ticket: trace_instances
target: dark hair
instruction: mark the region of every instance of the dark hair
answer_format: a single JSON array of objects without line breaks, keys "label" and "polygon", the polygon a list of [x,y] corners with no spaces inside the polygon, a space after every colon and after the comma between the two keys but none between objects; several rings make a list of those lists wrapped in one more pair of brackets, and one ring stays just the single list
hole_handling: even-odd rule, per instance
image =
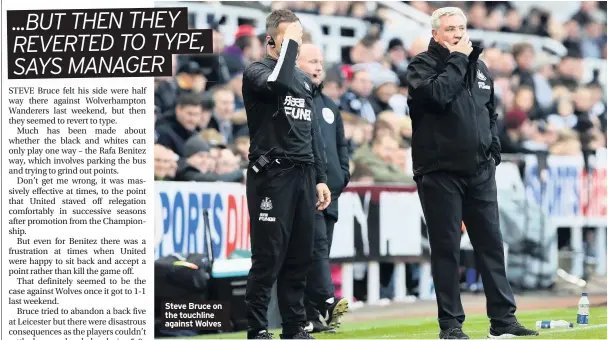
[{"label": "dark hair", "polygon": [[281,23],[288,22],[290,23],[299,21],[299,19],[291,10],[287,9],[279,9],[271,12],[271,14],[267,17],[266,22],[266,34],[274,38],[276,36],[278,27]]},{"label": "dark hair", "polygon": [[214,108],[214,102],[212,98],[208,97],[203,97],[201,101],[201,103],[203,110],[208,111],[212,111]]},{"label": "dark hair", "polygon": [[250,46],[251,46],[253,38],[254,39],[256,39],[256,37],[250,36],[241,36],[235,40],[235,44],[242,52],[246,48]]},{"label": "dark hair", "polygon": [[351,179],[354,181],[358,180],[363,177],[373,177],[374,174],[368,166],[364,164],[360,163],[355,163],[355,166],[351,176]]},{"label": "dark hair", "polygon": [[199,106],[201,105],[201,101],[200,94],[194,93],[187,93],[180,95],[180,96],[178,100],[177,106],[181,107],[186,106]]},{"label": "dark hair", "polygon": [[531,43],[527,42],[523,42],[513,45],[512,50],[513,57],[516,58],[523,53],[527,51],[533,51],[534,53],[534,47]]},{"label": "dark hair", "polygon": [[374,46],[379,40],[379,39],[376,35],[370,34],[369,34],[365,36],[358,42],[362,45],[367,48],[370,48]]},{"label": "dark hair", "polygon": [[257,38],[263,46],[264,42],[265,44],[266,35],[265,33],[262,33],[258,35]]}]

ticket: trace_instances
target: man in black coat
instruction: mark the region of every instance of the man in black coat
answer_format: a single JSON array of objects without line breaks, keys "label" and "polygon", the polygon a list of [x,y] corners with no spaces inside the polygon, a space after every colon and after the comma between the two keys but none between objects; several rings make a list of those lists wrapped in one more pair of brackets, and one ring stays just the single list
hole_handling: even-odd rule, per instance
[{"label": "man in black coat", "polygon": [[412,145],[413,169],[426,222],[431,250],[431,264],[438,307],[438,319],[441,330],[439,337],[443,339],[469,339],[462,329],[465,316],[460,297],[458,275],[461,222],[465,222],[475,253],[477,266],[482,278],[487,302],[487,313],[491,323],[489,338],[538,335],[535,331],[527,329],[518,323],[515,316],[516,306],[514,297],[506,275],[503,244],[499,223],[495,170],[500,161],[500,146],[496,123],[495,100],[493,83],[486,65],[478,58],[483,49],[472,46],[466,33],[467,20],[461,9],[454,7],[437,9],[431,17],[433,37],[430,41],[428,51],[419,54],[411,60],[406,74],[410,97],[408,101],[413,128]]},{"label": "man in black coat", "polygon": [[172,150],[180,157],[184,157],[184,144],[195,132],[202,118],[203,113],[201,103],[200,95],[193,93],[183,93],[179,98],[175,109],[167,111],[163,116],[158,118],[155,123],[155,129],[157,134],[156,143],[164,146]]},{"label": "man in black coat", "polygon": [[311,77],[313,85],[313,99],[316,113],[315,118],[322,138],[318,146],[322,149],[319,153],[323,155],[326,164],[327,182],[332,198],[330,205],[323,211],[317,211],[315,222],[315,234],[312,263],[307,277],[306,300],[306,309],[308,322],[306,330],[310,332],[332,331],[339,327],[342,315],[348,310],[348,300],[334,297],[335,291],[330,270],[329,257],[331,246],[334,226],[338,219],[338,198],[350,179],[348,150],[344,132],[344,127],[340,113],[334,102],[322,93],[322,82],[324,78],[323,65],[323,55],[321,49],[312,44],[303,44],[300,49],[300,54],[298,58],[298,68],[305,72]]}]

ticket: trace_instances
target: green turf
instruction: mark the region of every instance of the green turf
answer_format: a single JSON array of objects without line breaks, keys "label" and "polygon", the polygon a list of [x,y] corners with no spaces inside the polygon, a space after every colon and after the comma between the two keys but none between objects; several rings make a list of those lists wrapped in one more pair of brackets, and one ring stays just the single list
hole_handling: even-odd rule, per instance
[{"label": "green turf", "polygon": [[[378,321],[351,323],[345,323],[337,334],[314,334],[315,338],[324,339],[438,339],[439,329],[435,318],[406,318]],[[576,327],[573,329],[559,329],[539,330],[541,336],[534,339],[606,339],[606,307],[590,309],[589,327],[583,328]],[[576,309],[555,309],[550,310],[524,311],[517,313],[518,319],[524,326],[534,328],[536,320],[564,320],[572,322],[576,322]],[[488,318],[484,315],[467,316],[463,329],[472,339],[486,338],[488,333]],[[193,337],[189,339],[246,339],[245,332],[236,333],[218,334]],[[273,330],[276,339],[278,339],[279,330]]]}]

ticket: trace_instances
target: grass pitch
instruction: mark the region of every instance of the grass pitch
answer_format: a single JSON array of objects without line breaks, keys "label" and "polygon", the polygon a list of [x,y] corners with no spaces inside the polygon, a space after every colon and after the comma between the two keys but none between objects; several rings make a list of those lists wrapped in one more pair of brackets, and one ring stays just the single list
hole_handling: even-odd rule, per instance
[{"label": "grass pitch", "polygon": [[[439,330],[436,318],[410,318],[351,323],[344,323],[337,334],[312,334],[316,339],[438,339]],[[540,336],[533,339],[607,339],[606,316],[607,311],[606,307],[590,308],[589,326],[569,328],[539,330]],[[564,320],[576,323],[576,309],[570,308],[568,309],[555,309],[517,312],[517,316],[520,323],[529,328],[534,328],[537,320]],[[487,316],[479,314],[475,315],[468,315],[462,330],[473,339],[487,338],[489,323]],[[193,337],[189,339],[245,339],[247,335],[243,332],[235,333],[217,334]],[[275,339],[279,339],[280,330],[270,330],[274,333]],[[403,308],[414,308],[407,305]]]}]

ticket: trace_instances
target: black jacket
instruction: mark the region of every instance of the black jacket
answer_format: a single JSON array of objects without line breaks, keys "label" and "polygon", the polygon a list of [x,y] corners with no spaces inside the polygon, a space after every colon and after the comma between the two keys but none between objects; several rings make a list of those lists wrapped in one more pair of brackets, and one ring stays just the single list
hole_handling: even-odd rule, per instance
[{"label": "black jacket", "polygon": [[213,182],[217,181],[222,182],[238,182],[242,181],[244,177],[243,170],[239,169],[229,173],[223,174],[219,174],[212,172],[202,173],[197,169],[191,166],[186,163],[187,159],[180,158],[180,160],[178,163],[178,169],[176,173],[175,180],[180,181]]},{"label": "black jacket", "polygon": [[407,74],[407,81],[409,85],[409,95],[408,104],[412,121],[413,134],[412,139],[413,174],[418,176],[435,171],[449,171],[464,175],[474,175],[493,158],[496,164],[500,164],[500,144],[497,131],[493,80],[485,64],[478,59],[483,49],[475,46],[469,56],[458,52],[452,53],[431,39],[428,50],[414,57],[408,67]]},{"label": "black jacket", "polygon": [[247,117],[250,139],[249,161],[253,162],[265,154],[274,159],[286,159],[291,162],[315,164],[316,176],[317,183],[327,182],[323,161],[315,151],[318,137],[314,137],[316,128],[312,121],[315,116],[312,94],[312,82],[309,76],[295,67],[298,50],[298,44],[292,40],[284,40],[278,61],[267,54],[261,61],[250,64],[246,69],[243,75],[243,96]]},{"label": "black jacket", "polygon": [[330,204],[323,213],[332,217],[336,220],[338,219],[338,198],[350,180],[349,163],[348,144],[345,138],[343,122],[338,108],[333,101],[322,93],[322,85],[313,89],[313,98],[315,107],[316,121],[320,133],[320,137],[322,152],[326,167],[327,181],[328,186],[331,192],[332,200]]},{"label": "black jacket", "polygon": [[193,135],[194,131],[187,130],[182,124],[178,122],[174,110],[168,112],[156,121],[155,126],[156,132],[158,136],[156,143],[164,146],[172,150],[180,157],[184,156],[184,146],[187,140]]}]

